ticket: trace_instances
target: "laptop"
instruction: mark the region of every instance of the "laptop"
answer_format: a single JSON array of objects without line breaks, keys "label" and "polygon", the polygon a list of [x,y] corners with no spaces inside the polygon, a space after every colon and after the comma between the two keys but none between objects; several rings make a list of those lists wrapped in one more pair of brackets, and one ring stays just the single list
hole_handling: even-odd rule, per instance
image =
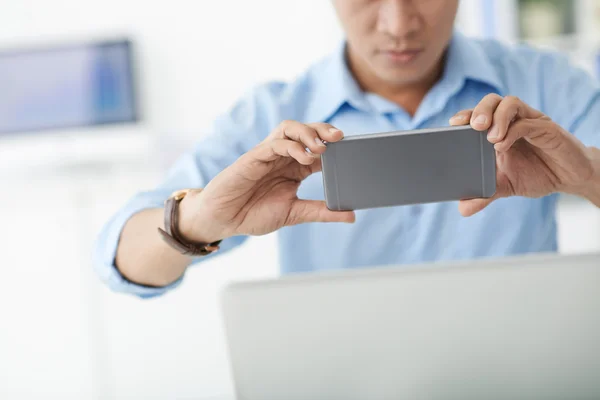
[{"label": "laptop", "polygon": [[235,391],[238,400],[371,400],[426,399],[430,400],[501,399],[549,400],[554,399],[600,399],[600,254],[566,255],[544,254],[499,259],[377,268],[294,275],[276,279],[232,283],[222,292],[222,307]]}]

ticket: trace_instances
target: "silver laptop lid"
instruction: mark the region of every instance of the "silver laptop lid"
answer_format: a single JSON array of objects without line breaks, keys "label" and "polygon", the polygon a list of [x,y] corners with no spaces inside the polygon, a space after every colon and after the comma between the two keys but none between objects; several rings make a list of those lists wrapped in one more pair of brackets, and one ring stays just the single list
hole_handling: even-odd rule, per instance
[{"label": "silver laptop lid", "polygon": [[236,392],[240,400],[291,400],[504,399],[600,399],[600,255],[555,256],[545,255],[518,258],[410,267],[381,268],[294,276],[273,280],[232,284],[223,293],[224,318]]}]

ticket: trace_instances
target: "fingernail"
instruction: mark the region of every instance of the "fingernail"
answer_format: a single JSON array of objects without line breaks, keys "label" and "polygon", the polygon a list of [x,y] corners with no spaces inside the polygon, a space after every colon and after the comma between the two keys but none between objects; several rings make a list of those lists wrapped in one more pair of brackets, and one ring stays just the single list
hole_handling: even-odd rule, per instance
[{"label": "fingernail", "polygon": [[487,117],[484,115],[480,115],[476,117],[474,121],[475,124],[483,125],[484,124],[487,122]]},{"label": "fingernail", "polygon": [[326,146],[320,138],[316,137],[315,138],[315,142],[316,142],[318,146],[322,147],[326,147]]},{"label": "fingernail", "polygon": [[461,115],[455,115],[457,116],[453,116],[450,120],[450,122],[461,122],[465,120],[465,116]]},{"label": "fingernail", "polygon": [[493,139],[497,138],[498,134],[498,130],[496,126],[494,126],[488,133],[488,139]]},{"label": "fingernail", "polygon": [[330,127],[329,132],[333,134],[337,134],[339,132],[343,137],[343,135],[342,131],[336,128],[331,128]]}]

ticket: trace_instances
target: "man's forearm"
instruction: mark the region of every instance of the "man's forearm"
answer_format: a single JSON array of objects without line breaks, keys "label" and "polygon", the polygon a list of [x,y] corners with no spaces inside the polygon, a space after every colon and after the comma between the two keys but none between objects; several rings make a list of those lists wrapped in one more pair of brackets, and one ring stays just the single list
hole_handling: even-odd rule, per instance
[{"label": "man's forearm", "polygon": [[185,270],[192,263],[192,258],[181,254],[165,243],[157,232],[158,227],[163,227],[164,212],[162,208],[144,210],[134,215],[126,224],[121,234],[116,256],[116,265],[122,275],[132,282],[143,285],[161,287],[172,283],[182,276]]},{"label": "man's forearm", "polygon": [[595,205],[600,208],[600,149],[593,147],[588,148],[589,153],[588,153],[593,165],[593,174],[590,180],[578,190],[576,194],[577,194],[593,203]]}]

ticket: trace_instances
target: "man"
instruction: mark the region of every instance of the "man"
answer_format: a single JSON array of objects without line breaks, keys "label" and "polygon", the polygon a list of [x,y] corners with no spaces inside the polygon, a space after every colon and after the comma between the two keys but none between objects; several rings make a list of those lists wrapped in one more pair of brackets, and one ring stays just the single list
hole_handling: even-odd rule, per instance
[{"label": "man", "polygon": [[[522,47],[511,49],[492,41],[474,41],[452,31],[459,0],[336,0],[332,1],[347,36],[344,44],[330,57],[312,67],[294,83],[270,83],[257,88],[216,121],[213,133],[180,159],[157,189],[136,195],[104,228],[96,245],[95,268],[112,289],[146,297],[159,295],[177,286],[189,265],[212,257],[217,246],[224,252],[241,244],[248,235],[261,235],[278,230],[282,273],[482,257],[557,250],[555,212],[557,193],[580,195],[600,207],[600,149],[591,146],[600,146],[600,87],[590,76],[571,66],[563,57]],[[487,137],[497,147],[498,184],[495,198],[346,212],[331,212],[324,206],[319,157],[326,149],[322,141],[337,142],[343,135],[444,126],[449,122],[454,125],[470,124],[480,131],[489,130]],[[194,188],[171,197],[173,191]]]}]

